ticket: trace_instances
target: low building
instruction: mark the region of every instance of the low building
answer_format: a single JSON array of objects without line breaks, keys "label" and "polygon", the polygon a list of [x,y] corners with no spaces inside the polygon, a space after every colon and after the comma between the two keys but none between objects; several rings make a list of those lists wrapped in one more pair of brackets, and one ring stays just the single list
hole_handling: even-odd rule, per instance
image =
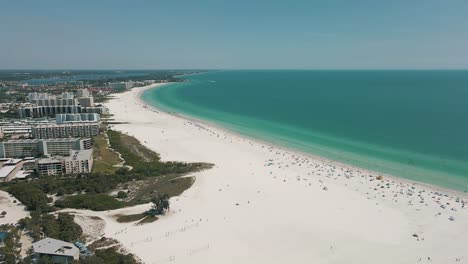
[{"label": "low building", "polygon": [[93,163],[93,152],[92,148],[87,150],[82,150],[78,151],[72,150],[70,152],[70,156],[65,158],[64,162],[65,172],[66,174],[89,173],[92,171]]},{"label": "low building", "polygon": [[7,181],[9,175],[14,171],[16,167],[14,166],[6,166],[1,168],[0,169],[0,182],[4,182]]},{"label": "low building", "polygon": [[28,171],[33,170],[37,169],[36,168],[36,163],[35,159],[31,159],[27,160],[24,160],[22,167],[22,170]]},{"label": "low building", "polygon": [[69,156],[56,156],[52,158],[44,158],[36,160],[36,171],[39,176],[46,176],[55,175],[70,174],[89,173],[92,171],[93,163],[93,151],[91,148],[86,150],[70,150]]},{"label": "low building", "polygon": [[44,158],[42,159],[38,159],[36,162],[36,170],[38,175],[40,176],[61,175],[63,174],[63,160],[62,160],[55,158]]},{"label": "low building", "polygon": [[58,264],[70,263],[74,260],[79,260],[79,250],[74,244],[63,241],[50,238],[46,238],[34,243],[33,244],[33,248],[34,254],[37,260],[43,256],[47,256],[51,258],[53,264]]},{"label": "low building", "polygon": [[34,171],[24,170],[20,170],[14,175],[13,179],[18,180],[25,180],[29,177],[30,177],[33,172]]}]

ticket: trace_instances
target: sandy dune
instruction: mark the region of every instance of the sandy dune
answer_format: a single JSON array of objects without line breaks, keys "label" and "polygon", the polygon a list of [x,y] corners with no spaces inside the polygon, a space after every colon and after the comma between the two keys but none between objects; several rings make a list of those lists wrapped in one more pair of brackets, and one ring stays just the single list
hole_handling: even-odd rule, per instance
[{"label": "sandy dune", "polygon": [[[8,193],[3,191],[0,191],[0,213],[4,211],[7,213],[4,217],[0,217],[0,225],[5,224],[14,224],[20,219],[29,216],[29,212],[26,211],[24,206],[15,198]],[[13,202],[16,201],[16,203]]]}]

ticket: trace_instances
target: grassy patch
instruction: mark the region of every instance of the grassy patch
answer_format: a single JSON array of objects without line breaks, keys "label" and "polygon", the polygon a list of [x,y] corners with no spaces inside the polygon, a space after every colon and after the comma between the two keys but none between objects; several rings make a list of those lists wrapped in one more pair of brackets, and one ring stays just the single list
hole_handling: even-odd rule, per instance
[{"label": "grassy patch", "polygon": [[135,224],[140,225],[154,222],[159,219],[155,216],[148,216],[142,213],[138,214],[124,215],[116,215],[117,219],[117,222],[121,223],[138,222]]},{"label": "grassy patch", "polygon": [[107,141],[104,135],[100,133],[100,135],[94,137],[93,139],[94,161],[93,172],[109,173],[111,174],[115,172],[118,168],[113,167],[113,165],[118,165],[121,161],[118,155],[111,150],[107,148],[108,146]]},{"label": "grassy patch", "polygon": [[116,215],[117,217],[117,222],[121,223],[125,223],[138,221],[146,217],[145,215],[141,213],[141,214],[122,215]]},{"label": "grassy patch", "polygon": [[160,158],[158,154],[142,145],[136,138],[114,131],[110,130],[108,134],[111,145],[124,157],[127,163],[135,167],[141,166],[145,163],[154,162],[159,162]]},{"label": "grassy patch", "polygon": [[94,160],[94,162],[92,170],[95,173],[112,174],[119,168],[114,167],[111,165],[98,160]]},{"label": "grassy patch", "polygon": [[195,180],[193,177],[182,177],[175,175],[166,175],[155,178],[151,177],[143,180],[130,182],[128,185],[129,192],[128,194],[129,204],[138,204],[150,202],[153,197],[159,194],[165,194],[170,197],[177,196],[181,194],[192,186]]},{"label": "grassy patch", "polygon": [[97,211],[111,210],[121,208],[127,205],[127,203],[120,201],[116,200],[115,198],[110,196],[106,194],[78,194],[80,195],[68,196],[62,200],[56,201],[55,205],[58,207],[67,208],[84,209],[88,209],[92,210]]},{"label": "grassy patch", "polygon": [[135,138],[116,131],[109,130],[108,133],[110,144],[115,150],[121,154],[127,165],[133,166],[132,172],[138,174],[152,177],[167,174],[184,174],[190,172],[198,171],[211,168],[213,164],[201,163],[171,162],[161,162],[159,154],[147,148],[143,145]]}]

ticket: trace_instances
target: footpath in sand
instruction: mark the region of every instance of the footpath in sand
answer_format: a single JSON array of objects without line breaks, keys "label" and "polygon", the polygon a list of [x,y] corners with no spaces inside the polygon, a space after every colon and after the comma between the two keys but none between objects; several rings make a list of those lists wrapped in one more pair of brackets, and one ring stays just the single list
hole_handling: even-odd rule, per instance
[{"label": "footpath in sand", "polygon": [[215,163],[215,168],[195,174],[196,183],[179,197],[171,199],[171,211],[154,223],[139,225],[128,223],[117,223],[112,215],[119,213],[140,213],[150,206],[145,205],[108,212],[77,211],[81,214],[98,216],[105,221],[104,235],[116,239],[146,263],[282,263],[468,263],[468,211],[465,205],[467,197],[461,194],[386,176],[381,180],[376,179],[379,174],[329,161],[248,139],[204,123],[174,116],[149,107],[139,100],[139,94],[147,87],[134,89],[118,95],[107,104],[116,121],[129,123],[112,125],[112,129],[118,130],[133,136],[168,160]]}]

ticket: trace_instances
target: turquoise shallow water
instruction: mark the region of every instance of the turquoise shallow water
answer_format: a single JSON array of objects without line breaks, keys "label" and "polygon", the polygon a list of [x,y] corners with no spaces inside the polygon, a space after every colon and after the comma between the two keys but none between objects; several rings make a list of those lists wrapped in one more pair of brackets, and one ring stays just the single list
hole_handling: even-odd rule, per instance
[{"label": "turquoise shallow water", "polygon": [[143,93],[142,98],[148,103],[157,107],[210,121],[246,135],[357,166],[423,182],[463,191],[468,188],[468,71],[221,71],[183,77],[189,81],[169,85]]}]

